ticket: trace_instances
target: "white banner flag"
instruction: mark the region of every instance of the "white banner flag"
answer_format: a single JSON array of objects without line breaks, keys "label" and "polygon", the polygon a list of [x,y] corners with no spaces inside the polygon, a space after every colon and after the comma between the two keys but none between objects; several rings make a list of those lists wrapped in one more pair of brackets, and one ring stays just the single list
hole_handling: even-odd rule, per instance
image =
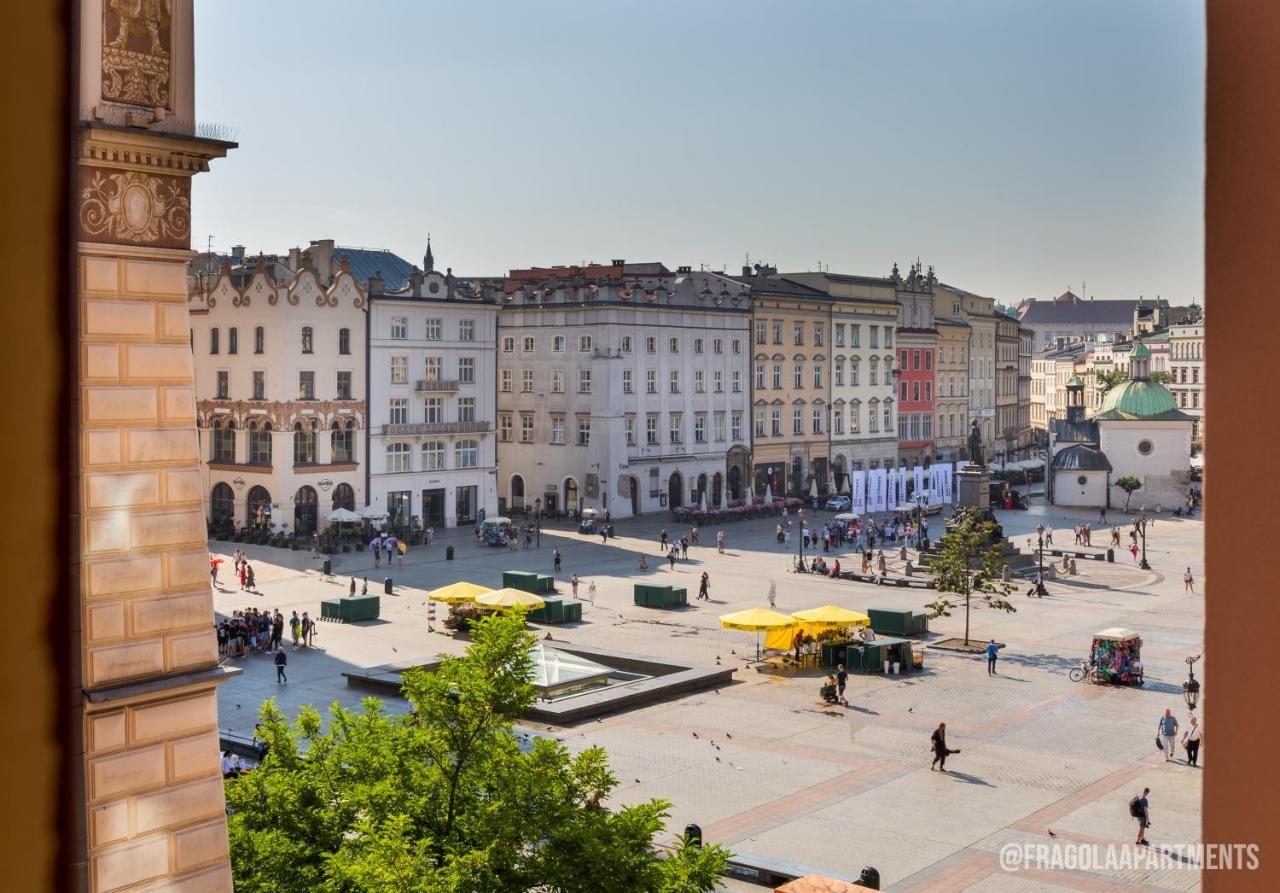
[{"label": "white banner flag", "polygon": [[866,512],[866,472],[862,470],[852,471],[852,509],[855,513],[862,514]]},{"label": "white banner flag", "polygon": [[952,463],[947,463],[942,466],[943,474],[943,502],[949,504],[953,504],[953,495],[954,467]]},{"label": "white banner flag", "polygon": [[924,468],[918,464],[915,468],[914,481],[914,501],[918,504],[924,489],[923,481],[924,475]]},{"label": "white banner flag", "polygon": [[899,506],[907,504],[907,482],[908,470],[904,464],[900,470],[898,485],[898,490],[895,505]]},{"label": "white banner flag", "polygon": [[873,470],[871,477],[871,497],[869,509],[873,512],[881,512],[885,511],[887,471],[882,468]]}]

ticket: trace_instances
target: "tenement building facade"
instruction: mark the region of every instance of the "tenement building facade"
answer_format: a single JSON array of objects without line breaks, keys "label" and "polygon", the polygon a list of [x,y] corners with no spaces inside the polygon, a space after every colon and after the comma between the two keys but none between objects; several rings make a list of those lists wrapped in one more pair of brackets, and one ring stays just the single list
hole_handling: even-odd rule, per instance
[{"label": "tenement building facade", "polygon": [[930,464],[936,457],[936,444],[934,428],[936,371],[935,364],[939,333],[935,323],[935,289],[938,283],[932,267],[926,271],[916,262],[904,279],[895,263],[892,274],[899,310],[897,347],[898,361],[898,463],[911,467]]},{"label": "tenement building facade", "polygon": [[370,507],[385,514],[394,526],[437,528],[469,525],[498,511],[496,425],[496,354],[498,294],[457,283],[452,273],[412,271],[404,288],[387,292],[377,276],[369,282],[369,445],[366,472]]},{"label": "tenement building facade", "polygon": [[75,6],[79,36],[77,164],[73,212],[78,311],[74,316],[79,384],[73,401],[80,433],[69,542],[73,600],[60,617],[73,681],[64,698],[76,766],[66,804],[78,812],[78,834],[64,842],[81,875],[76,887],[98,893],[128,889],[227,891],[232,889],[219,750],[216,685],[233,671],[219,667],[209,575],[185,275],[190,252],[191,179],[233,145],[195,136],[192,0],[139,5],[84,0]]},{"label": "tenement building facade", "polygon": [[706,501],[708,508],[744,497],[749,484],[750,290],[744,283],[717,274],[616,261],[609,266],[561,267],[512,271],[506,285],[497,334],[499,507],[502,511],[553,514],[594,508],[619,518]]}]

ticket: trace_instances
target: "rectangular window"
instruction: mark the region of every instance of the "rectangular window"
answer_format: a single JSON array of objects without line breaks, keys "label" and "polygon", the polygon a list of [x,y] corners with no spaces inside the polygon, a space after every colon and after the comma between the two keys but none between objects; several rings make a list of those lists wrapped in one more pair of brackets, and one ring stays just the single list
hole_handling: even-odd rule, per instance
[{"label": "rectangular window", "polygon": [[850,342],[849,346],[852,348],[860,348],[860,342],[861,326],[857,324],[850,325]]},{"label": "rectangular window", "polygon": [[926,414],[922,416],[922,438],[926,440],[932,439],[933,435],[933,416],[930,414]]},{"label": "rectangular window", "polygon": [[216,328],[212,328],[210,331],[210,348],[209,353],[215,355],[220,353],[220,342],[219,340],[220,330]]},{"label": "rectangular window", "polygon": [[513,430],[513,420],[511,414],[504,413],[499,415],[499,440],[502,442],[511,442]]},{"label": "rectangular window", "polygon": [[672,394],[676,394],[680,393],[680,374],[678,369],[670,370],[669,385],[669,392]]},{"label": "rectangular window", "polygon": [[422,444],[423,469],[428,471],[445,470],[445,451],[443,442],[434,441]]},{"label": "rectangular window", "polygon": [[679,339],[674,337],[669,338],[669,352],[673,354],[678,354],[680,348]]},{"label": "rectangular window", "polygon": [[694,442],[697,444],[702,444],[706,442],[706,417],[704,413],[695,413],[694,432]]},{"label": "rectangular window", "polygon": [[908,364],[908,351],[902,350],[900,353],[900,359],[899,368],[905,372],[909,367]]},{"label": "rectangular window", "polygon": [[253,391],[252,400],[265,400],[265,370],[254,370],[252,387]]},{"label": "rectangular window", "polygon": [[778,407],[771,410],[771,430],[772,436],[782,436],[782,424],[781,411]]},{"label": "rectangular window", "polygon": [[731,387],[733,393],[741,393],[741,375],[739,370],[733,370],[731,373]]},{"label": "rectangular window", "polygon": [[756,372],[755,379],[755,385],[756,389],[764,389],[765,385],[765,365],[758,363],[755,368]]},{"label": "rectangular window", "polygon": [[721,442],[725,440],[725,414],[722,412],[716,412],[713,418],[713,436],[716,442]]},{"label": "rectangular window", "polygon": [[1192,404],[1191,408],[1199,408],[1199,391],[1192,391],[1191,394]]},{"label": "rectangular window", "polygon": [[845,324],[834,324],[834,347],[845,347]]},{"label": "rectangular window", "polygon": [[793,373],[793,388],[798,389],[803,389],[804,385],[804,366],[800,363],[794,364]]},{"label": "rectangular window", "polygon": [[[875,326],[869,326],[869,348],[878,348],[878,328]],[[887,348],[891,346],[886,336],[885,347]],[[886,327],[886,333],[888,330]]]},{"label": "rectangular window", "polygon": [[914,370],[921,370],[921,351],[917,350],[911,351],[912,359],[912,366]]},{"label": "rectangular window", "polygon": [[645,346],[646,352],[651,354],[656,352],[656,338],[652,336],[647,336],[645,339]]},{"label": "rectangular window", "polygon": [[669,413],[669,443],[674,444],[680,444],[683,440],[683,414],[678,412]]},{"label": "rectangular window", "polygon": [[264,327],[259,326],[255,328],[254,341],[254,353],[259,355],[265,353],[265,332]]},{"label": "rectangular window", "polygon": [[476,397],[458,397],[458,422],[474,422],[476,419]]},{"label": "rectangular window", "polygon": [[694,383],[695,393],[701,394],[705,392],[705,374],[703,369],[696,369],[694,372]]},{"label": "rectangular window", "polygon": [[838,411],[833,413],[833,429],[832,433],[836,435],[844,435],[844,429],[843,414]]},{"label": "rectangular window", "polygon": [[723,372],[720,370],[713,370],[713,393],[723,393]]},{"label": "rectangular window", "polygon": [[431,382],[437,382],[442,379],[443,367],[443,358],[436,356],[427,356],[424,360],[424,372],[425,380]]},{"label": "rectangular window", "polygon": [[763,321],[757,321],[755,329],[755,339],[756,343],[762,345],[767,343],[767,324]]},{"label": "rectangular window", "polygon": [[425,422],[435,424],[445,422],[444,399],[439,397],[428,398],[424,401],[425,415]]},{"label": "rectangular window", "polygon": [[350,328],[340,328],[338,335],[338,351],[340,355],[350,355]]},{"label": "rectangular window", "polygon": [[458,369],[459,375],[459,382],[467,384],[471,384],[475,383],[475,357],[460,357]]},{"label": "rectangular window", "polygon": [[314,371],[299,371],[299,379],[298,398],[301,400],[315,400]]},{"label": "rectangular window", "polygon": [[229,371],[220,369],[217,373],[216,386],[216,399],[229,399]]},{"label": "rectangular window", "polygon": [[621,346],[622,352],[627,353],[632,351],[632,336],[623,336],[621,340]]},{"label": "rectangular window", "polygon": [[652,413],[646,415],[646,444],[650,446],[659,444],[658,429],[658,415]]},{"label": "rectangular window", "polygon": [[921,416],[917,413],[912,413],[909,420],[910,428],[911,440],[921,440]]},{"label": "rectangular window", "polygon": [[513,353],[515,346],[515,338],[511,336],[505,336],[502,340],[502,351],[505,353]]},{"label": "rectangular window", "polygon": [[407,339],[408,335],[408,320],[404,317],[393,317],[391,320],[390,333],[390,338],[400,340]]},{"label": "rectangular window", "polygon": [[408,360],[407,356],[392,356],[390,360],[390,379],[391,383],[405,383],[407,380],[407,368]]},{"label": "rectangular window", "polygon": [[534,389],[534,371],[531,369],[524,369],[522,372],[522,393],[532,393]]},{"label": "rectangular window", "polygon": [[583,447],[589,446],[591,429],[590,428],[590,416],[577,416],[577,437],[576,442],[578,446]]},{"label": "rectangular window", "polygon": [[780,320],[774,320],[772,326],[773,343],[780,346],[783,342],[782,336],[783,330],[783,322]]},{"label": "rectangular window", "polygon": [[534,353],[535,340],[533,336],[525,336],[522,340],[522,353]]},{"label": "rectangular window", "polygon": [[[874,433],[878,432],[879,428],[877,416],[877,408],[874,401],[869,408],[868,417],[868,427],[870,432]],[[889,430],[887,426],[885,430]]]},{"label": "rectangular window", "polygon": [[898,419],[898,441],[908,441],[908,427],[907,423],[908,417],[904,415],[900,415]]},{"label": "rectangular window", "polygon": [[553,337],[552,342],[553,340],[552,348],[554,352],[560,353],[565,351],[566,345],[566,340],[565,336],[560,336],[558,335]]},{"label": "rectangular window", "polygon": [[733,339],[731,343],[731,347],[732,353],[736,355],[741,353],[741,343],[740,339]]},{"label": "rectangular window", "polygon": [[883,427],[885,431],[891,431],[893,427],[892,404],[888,402],[886,402],[883,407]]},{"label": "rectangular window", "polygon": [[823,433],[823,409],[820,407],[814,407],[812,411],[812,434],[819,434]]},{"label": "rectangular window", "polygon": [[803,435],[803,413],[801,407],[795,407],[793,410],[793,435]]},{"label": "rectangular window", "polygon": [[926,380],[925,385],[925,391],[924,398],[925,402],[931,402],[933,398],[932,391],[932,382]]},{"label": "rectangular window", "polygon": [[824,346],[825,336],[825,328],[823,323],[814,323],[814,346],[820,347]]},{"label": "rectangular window", "polygon": [[774,363],[772,370],[772,384],[774,389],[782,389],[782,365],[779,363]]},{"label": "rectangular window", "polygon": [[1192,373],[1192,384],[1200,384],[1200,367],[1192,367],[1191,371]]},{"label": "rectangular window", "polygon": [[633,381],[632,370],[628,369],[624,369],[622,372],[622,388],[624,394],[629,394],[633,392]]},{"label": "rectangular window", "polygon": [[723,339],[717,338],[713,340],[713,353],[718,355],[723,353]]},{"label": "rectangular window", "polygon": [[591,394],[591,371],[589,368],[579,369],[578,393],[583,394]]},{"label": "rectangular window", "polygon": [[834,378],[833,385],[836,387],[844,387],[844,368],[842,364],[838,364],[834,366],[833,371]]},{"label": "rectangular window", "polygon": [[564,393],[565,374],[563,369],[553,369],[551,379],[551,389],[552,393]]},{"label": "rectangular window", "polygon": [[804,344],[804,324],[801,322],[796,322],[793,326],[793,345],[800,346]]},{"label": "rectangular window", "polygon": [[754,437],[762,437],[766,436],[765,418],[765,410],[762,408],[756,408],[754,411]]},{"label": "rectangular window", "polygon": [[443,336],[443,326],[442,319],[438,318],[427,318],[425,321],[425,339],[435,341],[442,340]]},{"label": "rectangular window", "polygon": [[694,346],[692,351],[696,354],[702,354],[703,352],[704,343],[702,338],[695,338],[693,344]]},{"label": "rectangular window", "polygon": [[816,389],[821,389],[825,387],[823,379],[823,368],[820,364],[814,365],[813,387]]},{"label": "rectangular window", "polygon": [[592,336],[588,335],[581,335],[579,338],[579,352],[590,352],[592,349]]},{"label": "rectangular window", "polygon": [[646,392],[649,394],[657,394],[656,377],[656,370],[648,369],[646,372]]},{"label": "rectangular window", "polygon": [[389,424],[408,424],[408,398],[397,397],[399,398],[391,398],[389,402]]},{"label": "rectangular window", "polygon": [[500,390],[509,394],[512,390],[512,370],[508,369],[502,369],[500,372]]},{"label": "rectangular window", "polygon": [[905,380],[900,383],[900,399],[905,402],[908,398],[908,384]]},{"label": "rectangular window", "polygon": [[631,415],[624,416],[624,427],[626,442],[626,446],[631,447],[636,446],[635,429],[635,417]]},{"label": "rectangular window", "polygon": [[341,370],[336,373],[336,391],[337,399],[344,400],[348,400],[352,399],[352,373],[348,370]]},{"label": "rectangular window", "polygon": [[912,384],[912,402],[919,402],[921,397],[920,392],[920,382],[915,380]]},{"label": "rectangular window", "polygon": [[933,350],[927,350],[923,352],[924,354],[924,366],[925,370],[932,370],[933,364],[932,362]]},{"label": "rectangular window", "polygon": [[[520,415],[520,442],[525,443],[533,443],[534,417],[532,413],[522,412]],[[553,431],[554,429],[554,420],[553,418]]]},{"label": "rectangular window", "polygon": [[471,342],[476,340],[475,335],[476,329],[475,320],[464,319],[459,321],[459,340]]},{"label": "rectangular window", "polygon": [[228,354],[233,355],[238,354],[238,328],[234,327],[230,327],[228,330]]},{"label": "rectangular window", "polygon": [[[742,413],[734,411],[731,416],[731,439],[734,441],[740,441],[742,438]],[[763,428],[763,424],[761,419],[761,428]]]}]

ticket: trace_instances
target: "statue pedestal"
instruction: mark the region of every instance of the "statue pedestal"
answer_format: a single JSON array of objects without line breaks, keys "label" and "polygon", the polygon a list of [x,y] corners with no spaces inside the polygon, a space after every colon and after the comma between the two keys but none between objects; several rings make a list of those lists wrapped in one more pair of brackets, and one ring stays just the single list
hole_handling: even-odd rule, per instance
[{"label": "statue pedestal", "polygon": [[984,466],[968,465],[957,472],[959,497],[957,505],[962,508],[975,508],[985,512],[990,509],[990,471]]}]

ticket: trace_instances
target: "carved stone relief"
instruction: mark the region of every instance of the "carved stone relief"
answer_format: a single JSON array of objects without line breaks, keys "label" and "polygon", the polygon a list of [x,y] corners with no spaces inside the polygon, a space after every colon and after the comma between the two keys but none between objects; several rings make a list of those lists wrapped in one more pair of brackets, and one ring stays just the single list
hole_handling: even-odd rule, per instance
[{"label": "carved stone relief", "polygon": [[79,214],[81,236],[84,240],[126,244],[146,244],[160,247],[189,248],[190,228],[190,180],[185,177],[157,176],[135,171],[120,172],[81,166]]},{"label": "carved stone relief", "polygon": [[171,0],[108,0],[103,6],[102,95],[104,100],[152,108],[169,108],[170,98],[172,15]]}]

